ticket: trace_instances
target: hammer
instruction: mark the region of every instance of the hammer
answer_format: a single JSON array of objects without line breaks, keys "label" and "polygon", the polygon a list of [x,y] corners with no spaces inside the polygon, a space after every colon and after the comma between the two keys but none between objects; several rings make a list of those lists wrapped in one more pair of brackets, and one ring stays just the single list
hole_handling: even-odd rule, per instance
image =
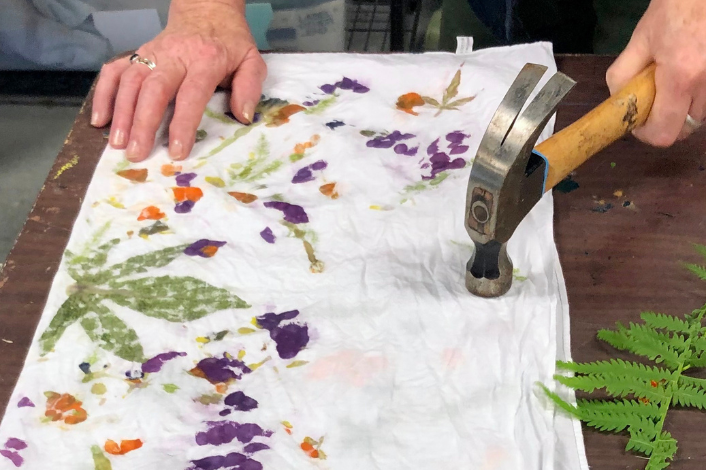
[{"label": "hammer", "polygon": [[580,119],[536,146],[539,136],[561,101],[575,85],[574,81],[562,73],[554,74],[524,110],[525,104],[546,71],[547,67],[528,63],[520,72],[497,109],[482,139],[473,164],[468,185],[465,210],[465,227],[475,246],[474,253],[466,266],[466,286],[471,293],[483,297],[497,297],[506,293],[511,287],[513,276],[513,265],[507,253],[506,244],[519,224],[545,193],[592,156],[646,121],[655,97],[655,64],[651,65],[633,79],[618,93],[609,98]]}]

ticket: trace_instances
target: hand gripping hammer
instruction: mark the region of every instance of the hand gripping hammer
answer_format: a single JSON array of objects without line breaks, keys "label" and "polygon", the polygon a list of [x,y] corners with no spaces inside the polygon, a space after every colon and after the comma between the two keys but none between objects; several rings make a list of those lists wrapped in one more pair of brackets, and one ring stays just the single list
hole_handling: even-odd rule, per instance
[{"label": "hand gripping hammer", "polygon": [[465,211],[465,227],[476,248],[466,267],[466,286],[471,293],[483,297],[499,297],[510,289],[513,277],[513,266],[506,249],[506,244],[520,223],[547,190],[551,189],[572,171],[598,152],[645,122],[651,109],[655,94],[654,64],[645,69],[624,88],[574,123],[535,146],[540,134],[562,100],[576,83],[561,72],[553,75],[522,112],[523,107],[548,68],[540,65],[527,64],[518,75],[494,115],[481,142],[473,164],[468,186]]}]

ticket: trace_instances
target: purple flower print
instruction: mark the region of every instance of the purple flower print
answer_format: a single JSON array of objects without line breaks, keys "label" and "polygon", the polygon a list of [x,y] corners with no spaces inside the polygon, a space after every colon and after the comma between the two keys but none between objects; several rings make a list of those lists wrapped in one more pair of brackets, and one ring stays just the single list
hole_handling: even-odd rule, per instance
[{"label": "purple flower print", "polygon": [[7,449],[22,450],[28,447],[25,441],[15,438],[9,438],[5,444],[5,448]]},{"label": "purple flower print", "polygon": [[393,131],[393,132],[385,136],[380,135],[370,140],[365,145],[370,148],[391,148],[396,144],[401,141],[410,139],[416,136],[413,134],[401,133],[398,131]]},{"label": "purple flower print", "polygon": [[440,138],[439,140],[438,138],[430,144],[427,149],[427,153],[429,156],[433,156],[434,154],[439,153],[439,149],[438,145],[439,143]]},{"label": "purple flower print", "polygon": [[191,183],[191,181],[197,177],[197,173],[181,173],[183,174],[178,174],[176,177],[176,182],[177,186],[182,187],[189,187]]},{"label": "purple flower print", "polygon": [[246,444],[250,442],[256,437],[270,437],[273,432],[263,430],[259,425],[252,423],[246,423],[242,424],[230,421],[207,422],[209,427],[208,431],[197,433],[195,438],[196,442],[199,446],[212,445],[220,445],[227,444],[237,439],[240,442]]},{"label": "purple flower print", "polygon": [[242,362],[225,356],[222,358],[210,357],[200,361],[195,368],[191,370],[192,374],[206,379],[213,384],[223,383],[227,383],[233,380],[239,380],[244,375],[253,371]]},{"label": "purple flower print", "polygon": [[227,406],[231,407],[237,411],[243,411],[247,412],[258,407],[258,402],[254,399],[246,395],[241,391],[237,391],[232,393],[225,398],[224,403]]},{"label": "purple flower print", "polygon": [[252,454],[262,450],[267,450],[271,448],[267,445],[263,443],[254,442],[249,444],[244,447],[244,452],[247,454]]},{"label": "purple flower print", "polygon": [[214,256],[220,247],[224,246],[227,243],[223,241],[215,241],[206,239],[202,239],[195,242],[186,248],[185,247],[184,253],[188,256],[197,256],[205,258],[209,258]]},{"label": "purple flower print", "polygon": [[186,353],[182,352],[169,352],[167,353],[160,354],[150,359],[143,363],[141,368],[143,373],[155,373],[160,371],[164,363],[177,357],[186,356]]},{"label": "purple flower print", "polygon": [[282,211],[284,215],[284,220],[293,224],[308,223],[309,220],[307,214],[301,206],[291,204],[279,201],[264,202],[265,207]]},{"label": "purple flower print", "polygon": [[415,156],[417,153],[419,148],[418,146],[416,147],[410,148],[405,144],[397,144],[394,148],[395,153],[399,154],[400,155],[411,156]]},{"label": "purple flower print", "polygon": [[275,243],[276,238],[269,226],[265,228],[265,229],[260,232],[260,236],[268,243],[273,244]]},{"label": "purple flower print", "polygon": [[352,92],[356,93],[361,94],[369,92],[369,88],[350,78],[345,77],[337,83],[333,84],[326,84],[321,86],[320,88],[324,93],[329,94],[333,94],[337,89],[354,91]]},{"label": "purple flower print", "polygon": [[461,144],[469,135],[464,134],[460,131],[455,131],[446,135],[446,139],[449,143],[454,144]]},{"label": "purple flower print", "polygon": [[469,147],[465,145],[456,144],[452,144],[450,147],[449,155],[455,155],[462,154],[468,151]]},{"label": "purple flower print", "polygon": [[262,464],[240,453],[235,452],[222,456],[213,456],[198,460],[192,461],[193,466],[188,470],[216,470],[226,468],[230,470],[262,470]]},{"label": "purple flower print", "polygon": [[187,200],[176,204],[174,209],[176,213],[183,214],[191,212],[191,211],[195,205],[195,202]]},{"label": "purple flower print", "polygon": [[265,313],[264,315],[256,317],[257,325],[262,328],[266,330],[271,331],[275,328],[279,326],[281,322],[288,320],[294,319],[301,313],[297,310],[293,310],[278,314],[274,313]]},{"label": "purple flower print", "polygon": [[15,466],[16,467],[21,467],[24,462],[24,460],[17,452],[6,450],[0,450],[0,455],[10,460]]},{"label": "purple flower print", "polygon": [[301,350],[305,348],[309,340],[308,329],[307,325],[301,325],[292,323],[280,327],[274,328],[270,333],[271,338],[275,341],[278,354],[283,359],[290,359],[295,357]]},{"label": "purple flower print", "polygon": [[466,164],[465,160],[461,158],[457,158],[453,160],[450,160],[449,156],[443,153],[438,153],[430,158],[431,168],[431,176],[423,176],[423,179],[433,179],[438,174],[447,170],[464,168]]},{"label": "purple flower print", "polygon": [[300,169],[295,175],[292,180],[292,183],[297,184],[312,181],[314,180],[313,171],[319,171],[324,169],[327,167],[327,163],[324,161],[318,161],[310,165]]},{"label": "purple flower print", "polygon": [[29,407],[35,407],[35,405],[28,397],[25,397],[21,398],[17,405],[18,408]]},{"label": "purple flower print", "polygon": [[312,101],[306,101],[302,103],[303,106],[310,107],[317,105],[320,101],[321,100],[316,100]]}]

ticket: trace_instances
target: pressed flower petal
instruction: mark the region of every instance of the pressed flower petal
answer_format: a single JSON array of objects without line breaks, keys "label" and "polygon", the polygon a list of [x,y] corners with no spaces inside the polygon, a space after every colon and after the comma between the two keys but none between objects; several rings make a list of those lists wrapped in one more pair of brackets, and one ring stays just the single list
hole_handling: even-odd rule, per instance
[{"label": "pressed flower petal", "polygon": [[148,169],[130,169],[117,172],[117,175],[134,182],[145,182],[147,178],[148,174]]},{"label": "pressed flower petal", "polygon": [[228,194],[244,204],[248,204],[253,202],[259,198],[255,195],[247,193],[237,192],[229,192]]}]

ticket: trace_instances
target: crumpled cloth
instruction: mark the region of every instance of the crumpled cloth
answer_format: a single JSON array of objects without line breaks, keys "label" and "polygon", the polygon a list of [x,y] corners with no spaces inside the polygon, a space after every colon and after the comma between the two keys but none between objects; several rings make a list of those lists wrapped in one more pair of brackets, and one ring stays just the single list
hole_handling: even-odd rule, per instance
[{"label": "crumpled cloth", "polygon": [[[89,187],[20,378],[0,428],[0,469],[111,469],[318,469],[445,470],[587,469],[579,424],[552,409],[536,383],[554,387],[555,360],[569,358],[568,302],[552,231],[552,195],[548,192],[518,228],[507,249],[518,271],[510,292],[499,299],[478,299],[464,287],[465,265],[474,248],[463,226],[465,194],[471,162],[490,118],[521,67],[528,61],[555,68],[550,44],[534,44],[465,54],[391,55],[267,55],[269,74],[255,124],[244,128],[227,114],[227,95],[215,94],[203,119],[191,159],[174,164],[169,161],[162,131],[152,157],[141,164],[127,164],[121,151],[106,149]],[[541,136],[551,135],[553,120]]]}]

